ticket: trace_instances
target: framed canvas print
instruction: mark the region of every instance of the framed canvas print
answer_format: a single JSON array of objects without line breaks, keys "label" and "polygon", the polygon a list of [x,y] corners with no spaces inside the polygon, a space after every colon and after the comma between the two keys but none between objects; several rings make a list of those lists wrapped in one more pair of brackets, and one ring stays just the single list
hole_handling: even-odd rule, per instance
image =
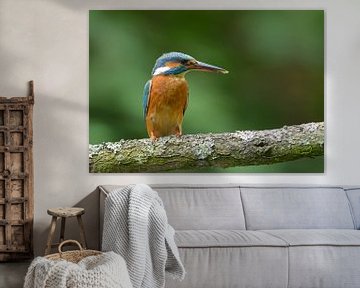
[{"label": "framed canvas print", "polygon": [[174,11],[91,10],[89,15],[89,170],[94,173],[163,172],[306,173],[324,173],[324,10],[300,10]]}]

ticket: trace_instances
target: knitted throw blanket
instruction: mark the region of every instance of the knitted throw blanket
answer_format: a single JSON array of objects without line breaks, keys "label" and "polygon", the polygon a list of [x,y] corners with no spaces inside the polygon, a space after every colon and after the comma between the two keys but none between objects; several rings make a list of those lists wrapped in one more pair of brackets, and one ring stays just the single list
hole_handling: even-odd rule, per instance
[{"label": "knitted throw blanket", "polygon": [[101,255],[87,257],[83,259],[77,264],[63,260],[55,261],[42,257],[38,257],[33,260],[29,268],[25,278],[24,288],[86,288],[90,287],[105,288],[132,288],[124,259],[120,256],[112,252],[108,252]]},{"label": "knitted throw blanket", "polygon": [[134,186],[129,186],[110,193],[105,202],[104,224],[102,246],[102,251],[113,251],[121,255],[126,261],[131,281],[134,288],[160,288],[165,287],[165,269],[173,278],[181,280],[184,278],[185,272],[179,256],[178,249],[174,241],[174,229],[168,224],[165,210],[164,210],[162,201],[156,191],[152,190],[149,186],[143,184],[139,184]]}]

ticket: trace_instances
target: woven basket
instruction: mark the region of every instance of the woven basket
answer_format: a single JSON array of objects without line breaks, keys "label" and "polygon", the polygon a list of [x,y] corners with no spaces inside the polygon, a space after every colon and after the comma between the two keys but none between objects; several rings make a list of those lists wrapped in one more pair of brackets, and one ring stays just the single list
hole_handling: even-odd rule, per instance
[{"label": "woven basket", "polygon": [[[50,260],[65,260],[70,262],[77,263],[86,257],[90,256],[94,256],[102,254],[100,251],[83,249],[81,245],[78,241],[74,240],[65,240],[59,245],[58,250],[59,252],[45,256],[45,258],[49,259]],[[69,243],[76,244],[79,248],[79,250],[67,251],[63,252],[62,249],[63,245]]]}]

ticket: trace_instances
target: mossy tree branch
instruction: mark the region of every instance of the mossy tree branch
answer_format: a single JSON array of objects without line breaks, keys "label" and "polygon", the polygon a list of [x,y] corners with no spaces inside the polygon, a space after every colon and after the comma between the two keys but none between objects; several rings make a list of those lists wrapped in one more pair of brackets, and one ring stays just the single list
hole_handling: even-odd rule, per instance
[{"label": "mossy tree branch", "polygon": [[320,122],[289,126],[285,126],[279,129],[256,131],[237,131],[232,133],[184,135],[178,138],[174,136],[163,137],[154,142],[148,139],[123,140],[113,143],[109,142],[97,145],[90,145],[89,158],[89,166],[90,172],[100,173],[123,172],[155,172],[181,170],[208,167],[227,167],[271,164],[289,161],[307,157],[312,157],[324,155],[324,122]]}]

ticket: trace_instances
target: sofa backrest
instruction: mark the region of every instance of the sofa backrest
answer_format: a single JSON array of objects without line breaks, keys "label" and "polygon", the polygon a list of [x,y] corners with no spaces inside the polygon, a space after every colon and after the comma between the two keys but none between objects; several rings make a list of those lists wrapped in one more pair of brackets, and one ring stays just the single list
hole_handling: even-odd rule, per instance
[{"label": "sofa backrest", "polygon": [[320,228],[327,229],[354,229],[355,225],[353,219],[350,204],[345,191],[341,188],[337,188],[323,187],[325,188],[313,187],[290,188],[282,187],[241,187],[241,196],[243,204],[246,224],[247,229],[251,230],[274,229],[316,229]]},{"label": "sofa backrest", "polygon": [[346,192],[351,205],[352,210],[354,218],[356,229],[360,229],[360,188],[349,188],[351,189],[346,189]]},{"label": "sofa backrest", "polygon": [[[252,187],[248,186],[184,185],[151,185],[153,189],[157,191],[164,204],[169,222],[176,230],[232,230],[293,229],[355,229],[360,229],[360,188],[345,190],[341,188],[331,187],[281,187],[259,186]],[[119,189],[120,185],[101,186],[101,192],[110,193],[115,189]]]},{"label": "sofa backrest", "polygon": [[245,230],[245,223],[239,187],[220,187],[212,186],[208,187],[204,186],[179,186],[177,187],[172,186],[168,187],[163,187],[151,186],[156,190],[163,201],[168,218],[169,223],[177,230]]}]

